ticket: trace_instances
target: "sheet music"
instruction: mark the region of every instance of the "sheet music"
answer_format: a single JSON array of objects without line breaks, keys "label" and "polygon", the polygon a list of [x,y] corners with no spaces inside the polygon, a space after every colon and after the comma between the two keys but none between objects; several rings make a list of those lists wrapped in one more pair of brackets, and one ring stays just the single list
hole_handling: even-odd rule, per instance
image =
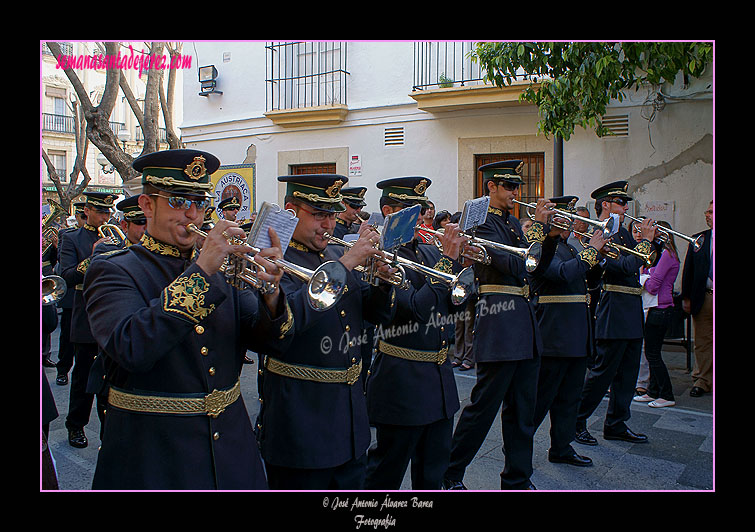
[{"label": "sheet music", "polygon": [[466,232],[473,228],[483,224],[486,220],[490,198],[489,196],[484,196],[479,198],[468,200],[465,203],[462,215],[460,221],[460,227],[461,231]]},{"label": "sheet music", "polygon": [[277,205],[266,202],[263,202],[247,238],[247,242],[254,247],[261,249],[271,247],[272,243],[270,239],[268,229],[272,227],[280,240],[282,251],[285,253],[299,220],[294,214],[281,208]]},{"label": "sheet music", "polygon": [[414,229],[418,222],[418,217],[421,210],[421,206],[417,204],[413,206],[405,208],[386,217],[381,236],[381,250],[392,251],[403,244],[412,240],[414,236]]}]

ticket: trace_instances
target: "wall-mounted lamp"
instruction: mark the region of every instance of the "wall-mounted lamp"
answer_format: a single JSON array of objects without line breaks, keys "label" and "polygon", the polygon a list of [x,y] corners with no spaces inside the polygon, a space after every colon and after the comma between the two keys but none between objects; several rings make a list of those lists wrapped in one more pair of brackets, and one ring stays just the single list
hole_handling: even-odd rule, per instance
[{"label": "wall-mounted lamp", "polygon": [[198,75],[201,89],[199,93],[200,96],[207,96],[212,93],[222,94],[222,91],[216,90],[216,80],[218,73],[214,65],[209,65],[207,66],[199,67]]}]

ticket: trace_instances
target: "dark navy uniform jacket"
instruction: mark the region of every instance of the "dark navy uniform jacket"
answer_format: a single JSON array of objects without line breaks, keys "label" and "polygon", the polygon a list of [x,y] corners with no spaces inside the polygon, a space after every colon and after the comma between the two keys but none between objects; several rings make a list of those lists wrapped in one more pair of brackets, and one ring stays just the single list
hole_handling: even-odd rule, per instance
[{"label": "dark navy uniform jacket", "polygon": [[532,290],[536,295],[536,314],[542,335],[543,349],[542,356],[557,357],[583,357],[590,353],[593,345],[591,319],[588,303],[584,302],[560,302],[540,303],[539,299],[544,296],[569,295],[585,296],[587,292],[586,273],[598,264],[598,251],[594,248],[588,247],[580,252],[560,237],[548,238],[556,242],[555,254],[546,269],[539,269],[531,276],[530,285]]},{"label": "dark navy uniform jacket", "polygon": [[[630,294],[606,290],[606,285],[614,285],[636,289],[640,289],[639,275],[640,269],[645,263],[642,259],[632,254],[622,252],[618,259],[605,258],[602,280],[602,289],[596,309],[595,330],[595,339],[636,339],[644,337],[644,318],[641,295]],[[632,248],[645,252],[650,251],[651,245],[648,241],[638,242],[634,240],[627,229],[621,226],[616,234],[611,238],[611,242],[615,242],[627,248]]]},{"label": "dark navy uniform jacket", "polygon": [[[434,362],[413,361],[389,355],[378,350],[367,381],[367,398],[369,418],[372,423],[413,426],[430,424],[439,420],[451,418],[460,406],[450,356],[440,365]],[[407,290],[401,289],[396,291],[397,308],[394,320],[387,326],[377,326],[375,335],[377,341],[382,340],[394,346],[423,351],[440,351],[449,347],[454,329],[454,319],[464,319],[465,305],[456,306],[451,303],[448,285],[439,281],[429,281],[425,275],[405,267],[411,285]],[[435,245],[421,244],[414,240],[398,249],[398,256],[432,267],[438,265],[442,255]],[[462,267],[446,258],[447,273],[458,273]]]},{"label": "dark navy uniform jacket", "polygon": [[[371,438],[362,378],[358,378],[354,384],[317,382],[279,375],[262,367],[260,385],[262,403],[258,420],[259,439],[263,457],[268,463],[283,467],[321,469],[335,467],[362,456],[370,444]],[[333,307],[324,311],[314,311],[307,301],[307,287],[305,281],[285,273],[280,285],[286,292],[296,325],[296,335],[290,346],[276,358],[285,363],[320,368],[344,370],[361,361],[363,317],[372,323],[389,323],[394,313],[395,290],[391,287],[368,285],[360,280],[355,272],[348,272],[346,292]],[[284,254],[285,260],[312,270],[329,260],[337,260],[343,252],[330,246],[323,252],[308,250],[293,240]]]},{"label": "dark navy uniform jacket", "polygon": [[357,233],[359,228],[359,224],[357,223],[348,224],[344,221],[339,218],[336,218],[336,224],[333,230],[333,236],[337,238],[342,239],[347,234],[352,234]]},{"label": "dark navy uniform jacket", "polygon": [[[517,287],[528,286],[529,281],[523,260],[517,256],[507,252],[487,249],[492,261],[490,265],[475,263],[474,267],[478,284],[481,290],[477,304],[473,341],[476,362],[529,360],[533,358],[533,352],[542,353],[542,343],[533,305],[528,298],[517,295],[481,293],[483,285],[505,285]],[[517,247],[526,247],[530,244],[525,239],[518,219],[506,211],[490,208],[485,223],[477,227],[475,235],[480,238]],[[545,267],[545,261],[541,261],[540,267]]]},{"label": "dark navy uniform jacket", "polygon": [[74,343],[95,343],[91,332],[84,303],[82,290],[84,277],[91,261],[93,244],[100,238],[95,227],[88,225],[66,233],[64,237],[60,239],[60,275],[66,281],[67,289],[74,294],[73,297],[70,341]]},{"label": "dark navy uniform jacket", "polygon": [[[293,316],[287,309],[283,292],[273,320],[259,295],[251,289],[238,290],[231,287],[220,272],[208,277],[192,260],[181,257],[177,249],[145,235],[141,243],[110,253],[103,253],[92,260],[84,281],[84,293],[92,331],[101,351],[117,369],[110,376],[112,386],[136,394],[198,397],[233,387],[238,380],[246,351],[279,353],[289,345],[293,330]],[[133,412],[108,405],[103,439],[93,480],[93,489],[266,489],[266,482],[258,448],[243,397],[239,397],[216,418],[203,414],[165,414]]]},{"label": "dark navy uniform jacket", "polygon": [[[60,262],[61,258],[61,252],[63,245],[62,243],[64,238],[77,230],[74,228],[64,228],[59,231],[56,264],[53,272],[61,276],[61,266]],[[57,302],[57,307],[61,309],[71,309],[73,305],[74,295],[74,287],[69,286],[67,282],[67,289],[65,294],[61,300]]]}]

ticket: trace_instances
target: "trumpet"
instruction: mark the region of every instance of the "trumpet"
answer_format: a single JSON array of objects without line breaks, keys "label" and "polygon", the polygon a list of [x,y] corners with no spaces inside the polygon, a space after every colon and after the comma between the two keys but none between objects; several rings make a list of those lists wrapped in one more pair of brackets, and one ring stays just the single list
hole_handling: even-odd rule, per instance
[{"label": "trumpet", "polygon": [[[486,248],[496,251],[502,251],[516,256],[520,258],[524,261],[527,272],[531,272],[535,270],[539,263],[542,251],[542,245],[538,242],[534,242],[526,248],[522,248],[484,239],[461,232],[459,236],[468,238],[460,255],[486,265],[490,264],[491,260]],[[424,228],[422,230],[435,235],[440,235],[444,234],[443,228],[436,230]],[[468,245],[477,248],[478,252],[467,250]],[[436,245],[442,250],[441,244]]]},{"label": "trumpet", "polygon": [[[604,238],[607,239],[613,234],[614,225],[616,222],[614,217],[610,216],[604,221],[595,220],[577,215],[573,213],[560,209],[551,209],[552,217],[549,223],[558,228],[566,230],[571,230],[571,224],[576,221],[582,221],[601,230]],[[529,209],[536,209],[536,203],[525,203],[514,199],[513,201],[518,204],[527,207],[527,216],[534,220],[534,214]],[[570,225],[554,220],[553,217],[564,217],[570,219]]]},{"label": "trumpet", "polygon": [[[656,228],[656,238],[660,243],[665,244],[668,242],[672,235],[677,236],[689,242],[693,247],[694,252],[698,252],[701,248],[704,240],[703,234],[696,237],[692,237],[654,223],[652,226]],[[640,223],[643,221],[625,213],[624,216],[635,222]]]},{"label": "trumpet", "polygon": [[[608,240],[604,245],[601,251],[607,258],[618,259],[622,251],[636,256],[642,259],[647,267],[651,266],[655,263],[656,253],[653,249],[647,255],[636,250]],[[573,231],[579,238],[580,242],[585,246],[589,244],[589,239],[593,236],[584,232]]]},{"label": "trumpet", "polygon": [[[374,268],[359,265],[354,268],[358,271],[361,272],[365,281],[373,285],[374,278],[378,278],[396,286],[398,289],[408,289],[409,283],[403,267],[395,262],[391,259],[387,258],[385,254],[374,256],[376,260],[390,265],[396,268],[396,272],[392,273],[384,273],[380,272]],[[324,238],[336,244],[350,248],[354,246],[353,242],[348,242],[333,236],[326,232],[322,234]]]},{"label": "trumpet", "polygon": [[97,228],[98,233],[101,238],[107,238],[113,245],[121,246],[125,244],[127,240],[126,236],[120,228],[116,225],[108,223],[104,223]]},{"label": "trumpet", "polygon": [[43,306],[55,304],[64,297],[67,287],[65,280],[61,277],[56,275],[51,275],[42,277],[41,286],[41,303]]},{"label": "trumpet", "polygon": [[[327,310],[335,304],[340,298],[346,285],[346,276],[343,266],[333,261],[325,262],[314,271],[297,265],[283,259],[267,259],[286,272],[306,282],[307,288],[308,302],[313,309],[319,311]],[[270,283],[263,281],[257,276],[257,272],[246,267],[246,262],[255,263],[252,255],[240,252],[231,254],[238,260],[229,260],[221,269],[226,276],[227,281],[235,287],[239,287],[238,279],[244,282],[263,293],[274,291],[275,287]],[[185,228],[189,231],[206,238],[208,234],[201,230],[194,224],[188,224]],[[260,249],[250,245],[241,239],[232,238],[228,241],[237,245],[249,245],[254,253],[260,253]]]},{"label": "trumpet", "polygon": [[[401,284],[396,286],[400,288],[408,288],[409,282],[405,275],[405,268],[407,268],[448,285],[451,291],[451,300],[456,305],[461,304],[474,291],[474,270],[470,267],[466,268],[456,275],[443,272],[397,255],[390,257],[383,251],[378,250],[379,255],[375,256],[376,261],[382,262],[398,267],[402,280]],[[354,243],[343,241],[326,233],[322,236],[338,244],[344,245],[348,247],[352,247]],[[380,274],[373,275],[380,277]]]}]

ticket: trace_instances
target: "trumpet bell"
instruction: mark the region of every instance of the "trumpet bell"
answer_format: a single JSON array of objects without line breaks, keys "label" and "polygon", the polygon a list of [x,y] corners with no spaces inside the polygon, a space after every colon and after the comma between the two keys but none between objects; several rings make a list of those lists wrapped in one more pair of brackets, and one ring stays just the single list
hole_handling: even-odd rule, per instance
[{"label": "trumpet bell", "polygon": [[475,276],[474,270],[472,266],[465,268],[460,272],[451,286],[450,296],[452,301],[455,305],[459,305],[465,301],[474,290]]},{"label": "trumpet bell", "polygon": [[41,303],[43,306],[55,304],[64,296],[67,290],[67,286],[65,281],[62,277],[54,275],[42,277],[41,288]]},{"label": "trumpet bell", "polygon": [[524,258],[525,266],[526,271],[530,273],[534,271],[538,267],[542,253],[542,246],[540,242],[533,242],[528,249],[526,254]]},{"label": "trumpet bell", "polygon": [[308,284],[308,302],[313,309],[320,311],[325,310],[333,306],[341,296],[346,285],[347,279],[345,268],[340,264],[335,261],[329,261],[324,263],[314,271]]}]

